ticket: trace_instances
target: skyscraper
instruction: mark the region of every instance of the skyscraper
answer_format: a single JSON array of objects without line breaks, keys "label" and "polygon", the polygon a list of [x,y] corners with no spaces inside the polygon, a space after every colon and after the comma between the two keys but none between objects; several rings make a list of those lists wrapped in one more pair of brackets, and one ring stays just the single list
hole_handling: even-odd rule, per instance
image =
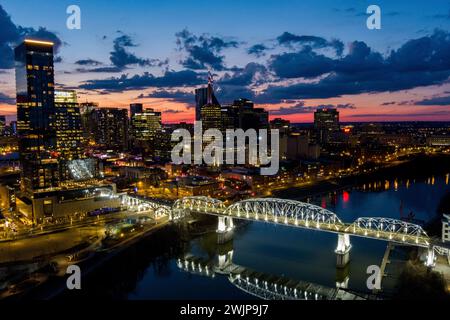
[{"label": "skyscraper", "polygon": [[69,168],[72,160],[84,159],[84,148],[83,144],[84,140],[81,119],[79,104],[77,102],[77,95],[75,91],[71,90],[57,90],[55,93],[55,113],[56,111],[55,123],[57,142],[57,152],[59,156],[60,181],[63,181],[72,179]]},{"label": "skyscraper", "polygon": [[95,126],[93,114],[95,109],[96,110],[99,106],[99,104],[94,102],[86,102],[80,104],[80,110],[82,127],[83,131],[84,141],[87,144],[92,143],[90,142],[94,143],[95,139],[94,134],[94,130]]},{"label": "skyscraper", "polygon": [[334,133],[339,131],[339,113],[336,109],[332,109],[324,108],[322,109],[318,109],[314,114],[314,127],[316,131],[318,141],[322,144],[330,142],[331,137]]},{"label": "skyscraper", "polygon": [[130,104],[130,118],[133,118],[134,115],[138,113],[142,113],[143,111],[143,104],[139,103],[134,103],[136,104]]},{"label": "skyscraper", "polygon": [[159,142],[159,138],[161,137],[162,129],[161,112],[156,112],[152,109],[147,109],[142,112],[134,114],[132,118],[132,130],[134,142],[134,146],[141,149],[148,155],[154,156],[156,148]]},{"label": "skyscraper", "polygon": [[15,49],[17,104],[17,128],[19,140],[19,148],[21,164],[21,177],[23,190],[29,191],[54,187],[58,186],[58,161],[56,151],[56,131],[54,126],[55,120],[54,89],[53,43],[27,39]]},{"label": "skyscraper", "polygon": [[108,108],[99,108],[93,111],[94,126],[95,126],[94,130],[95,142],[99,145],[105,148],[117,151],[125,151],[128,147],[128,109]]},{"label": "skyscraper", "polygon": [[72,90],[55,90],[56,129],[57,145],[57,150],[60,155],[60,160],[71,160],[83,158],[83,135],[80,110],[77,100],[76,92]]},{"label": "skyscraper", "polygon": [[212,81],[210,80],[207,87],[196,89],[195,92],[196,107],[195,111],[196,117],[196,121],[200,121],[201,119],[201,110],[203,106],[209,103],[209,104],[218,105],[220,106],[220,104],[215,96],[212,85]]},{"label": "skyscraper", "polygon": [[4,135],[6,124],[6,116],[4,115],[0,115],[0,135]]}]

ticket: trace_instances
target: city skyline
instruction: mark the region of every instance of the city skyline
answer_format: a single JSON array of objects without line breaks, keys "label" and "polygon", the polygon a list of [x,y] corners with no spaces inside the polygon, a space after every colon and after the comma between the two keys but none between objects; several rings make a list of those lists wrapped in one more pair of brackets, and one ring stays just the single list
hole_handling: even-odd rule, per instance
[{"label": "city skyline", "polygon": [[[449,10],[448,1],[436,1],[436,7],[413,1],[408,8],[385,1],[378,1],[382,11],[382,30],[367,30],[366,25],[368,2],[352,3],[337,1],[333,5],[291,4],[266,1],[259,7],[252,0],[241,4],[216,1],[207,8],[198,2],[189,4],[172,1],[166,4],[138,1],[132,9],[124,9],[117,3],[96,2],[95,5],[82,1],[78,4],[82,11],[82,30],[69,30],[65,27],[67,0],[57,4],[48,2],[41,3],[43,15],[33,15],[34,10],[23,11],[14,1],[2,1],[0,8],[0,24],[6,31],[0,41],[0,46],[5,53],[0,60],[0,113],[5,114],[8,121],[15,119],[16,106],[14,69],[8,54],[25,36],[54,41],[56,49],[55,80],[57,89],[77,89],[80,102],[91,101],[100,103],[101,107],[128,107],[132,103],[143,103],[145,107],[162,113],[164,123],[193,122],[195,117],[195,89],[206,86],[210,70],[215,76],[215,88],[218,99],[223,105],[239,98],[247,98],[269,111],[271,119],[281,117],[294,122],[312,122],[314,111],[319,107],[338,107],[343,122],[375,121],[449,121],[450,64],[445,59],[450,53],[449,17],[441,13]],[[233,20],[245,22],[245,28],[234,25]],[[163,18],[173,13],[173,25]],[[264,23],[269,17],[273,23],[270,28]],[[38,4],[28,0],[27,5],[31,8]],[[153,20],[145,19],[145,14],[157,17]],[[331,28],[332,23],[340,27]]]}]

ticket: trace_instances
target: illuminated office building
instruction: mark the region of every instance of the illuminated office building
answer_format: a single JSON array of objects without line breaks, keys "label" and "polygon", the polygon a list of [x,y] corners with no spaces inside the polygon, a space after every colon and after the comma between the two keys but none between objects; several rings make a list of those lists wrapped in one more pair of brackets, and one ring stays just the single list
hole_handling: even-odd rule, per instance
[{"label": "illuminated office building", "polygon": [[210,77],[209,82],[207,87],[201,88],[195,90],[195,95],[196,107],[195,109],[196,121],[198,121],[202,120],[201,115],[201,111],[202,107],[208,104],[220,105],[213,91],[212,83],[212,79]]},{"label": "illuminated office building", "polygon": [[32,40],[26,40],[15,49],[17,104],[17,129],[19,140],[19,147],[21,166],[21,185],[23,189],[29,191],[57,187],[59,182],[58,163],[56,148],[55,114],[54,95],[53,43],[49,42]]},{"label": "illuminated office building", "polygon": [[335,109],[329,109],[326,108],[322,109],[318,109],[314,114],[314,127],[316,131],[318,142],[322,143],[327,143],[331,141],[333,134],[339,131],[339,112]]},{"label": "illuminated office building", "polygon": [[85,102],[79,104],[80,108],[81,121],[83,133],[84,141],[87,144],[92,143],[90,144],[95,144],[95,140],[94,133],[95,126],[94,119],[93,115],[95,110],[99,107],[99,104],[94,102]]},{"label": "illuminated office building", "polygon": [[57,142],[57,150],[59,157],[60,181],[71,180],[75,178],[72,173],[71,169],[76,160],[80,160],[85,159],[83,146],[84,140],[81,119],[80,109],[77,100],[77,95],[75,91],[71,90],[57,90],[55,93],[55,106],[56,118],[55,123]]},{"label": "illuminated office building", "polygon": [[0,135],[4,135],[5,131],[6,123],[6,116],[2,115],[0,115]]},{"label": "illuminated office building", "polygon": [[108,108],[99,108],[93,111],[94,131],[94,135],[96,144],[109,150],[120,151],[125,151],[128,147],[128,109]]},{"label": "illuminated office building", "polygon": [[83,147],[83,135],[80,110],[77,100],[77,96],[75,91],[64,91],[60,90],[55,92],[56,127],[57,145],[57,150],[60,155],[60,159],[69,160],[84,158]]},{"label": "illuminated office building", "polygon": [[161,112],[156,112],[151,109],[148,109],[142,112],[134,114],[132,118],[132,124],[134,139],[138,141],[145,141],[154,140],[161,131],[162,129]]}]

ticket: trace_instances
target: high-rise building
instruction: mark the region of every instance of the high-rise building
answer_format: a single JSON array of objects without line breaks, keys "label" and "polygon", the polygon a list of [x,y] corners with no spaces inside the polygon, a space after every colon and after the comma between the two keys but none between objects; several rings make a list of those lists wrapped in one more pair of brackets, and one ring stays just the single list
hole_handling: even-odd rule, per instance
[{"label": "high-rise building", "polygon": [[143,111],[143,104],[139,103],[134,103],[136,104],[130,104],[130,118],[133,118],[134,115],[138,113],[142,113]]},{"label": "high-rise building", "polygon": [[207,104],[220,105],[214,93],[211,81],[210,82],[207,87],[196,89],[195,92],[196,107],[195,109],[196,121],[198,121],[202,120],[201,117],[201,110],[203,106]]},{"label": "high-rise building", "polygon": [[54,99],[54,88],[53,43],[44,41],[31,40],[27,39],[15,49],[15,58],[17,101],[17,128],[19,140],[19,147],[21,166],[21,185],[23,189],[29,191],[50,188],[58,186],[59,179],[58,170],[58,161],[56,151],[55,110]]},{"label": "high-rise building", "polygon": [[0,115],[0,135],[4,135],[6,124],[6,116],[4,115]]},{"label": "high-rise building", "polygon": [[336,109],[332,109],[325,108],[319,109],[314,113],[314,127],[316,131],[318,141],[322,144],[330,142],[331,138],[333,134],[339,131],[339,113]]},{"label": "high-rise building", "polygon": [[117,151],[125,151],[128,147],[128,109],[108,108],[99,108],[93,111],[94,126],[94,135],[96,144],[105,148]]},{"label": "high-rise building", "polygon": [[209,129],[217,129],[222,130],[222,110],[219,104],[207,104],[201,107],[201,118],[203,131],[205,131]]},{"label": "high-rise building", "polygon": [[83,103],[80,103],[80,107],[81,121],[83,133],[84,141],[86,144],[90,143],[94,143],[95,139],[94,134],[95,124],[95,120],[93,115],[95,110],[99,107],[99,104],[94,102],[87,102]]},{"label": "high-rise building", "polygon": [[133,137],[133,143],[134,147],[139,149],[146,156],[156,157],[159,145],[162,141],[162,129],[161,112],[156,112],[152,109],[147,109],[133,115],[131,124]]},{"label": "high-rise building", "polygon": [[60,159],[65,160],[71,160],[84,158],[83,145],[83,133],[81,119],[80,108],[78,104],[76,92],[72,90],[57,90],[55,93],[56,126],[57,150],[60,155]]},{"label": "high-rise building", "polygon": [[234,101],[232,105],[223,107],[222,112],[224,127],[227,129],[234,129],[239,128],[244,130],[253,129],[257,130],[262,129],[269,129],[269,120],[268,112],[261,108],[254,108],[254,103],[247,99],[240,99]]},{"label": "high-rise building", "polygon": [[55,90],[55,109],[56,117],[55,123],[57,142],[57,152],[59,155],[59,161],[60,181],[72,180],[74,178],[70,169],[74,160],[78,160],[85,159],[84,150],[84,138],[83,134],[80,110],[79,103],[78,105],[76,91],[72,90]]}]

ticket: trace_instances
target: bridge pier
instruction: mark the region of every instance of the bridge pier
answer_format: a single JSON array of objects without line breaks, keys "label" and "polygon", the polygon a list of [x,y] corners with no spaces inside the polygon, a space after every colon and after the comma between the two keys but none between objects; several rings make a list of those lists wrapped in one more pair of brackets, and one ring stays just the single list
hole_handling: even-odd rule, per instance
[{"label": "bridge pier", "polygon": [[219,270],[223,270],[228,266],[232,264],[233,252],[233,250],[231,250],[227,252],[228,253],[218,255],[218,265],[217,265]]},{"label": "bridge pier", "polygon": [[429,247],[426,254],[426,258],[425,265],[430,268],[433,268],[435,265],[435,261],[436,257],[435,256],[434,247]]},{"label": "bridge pier", "polygon": [[218,219],[217,237],[217,240],[218,244],[223,244],[233,239],[234,227],[233,219],[230,217],[219,216]]},{"label": "bridge pier", "polygon": [[343,234],[339,233],[338,236],[338,242],[337,247],[335,251],[337,259],[336,261],[337,265],[337,268],[345,268],[349,262],[350,261],[349,257],[350,249],[351,249],[350,238],[348,234]]}]

